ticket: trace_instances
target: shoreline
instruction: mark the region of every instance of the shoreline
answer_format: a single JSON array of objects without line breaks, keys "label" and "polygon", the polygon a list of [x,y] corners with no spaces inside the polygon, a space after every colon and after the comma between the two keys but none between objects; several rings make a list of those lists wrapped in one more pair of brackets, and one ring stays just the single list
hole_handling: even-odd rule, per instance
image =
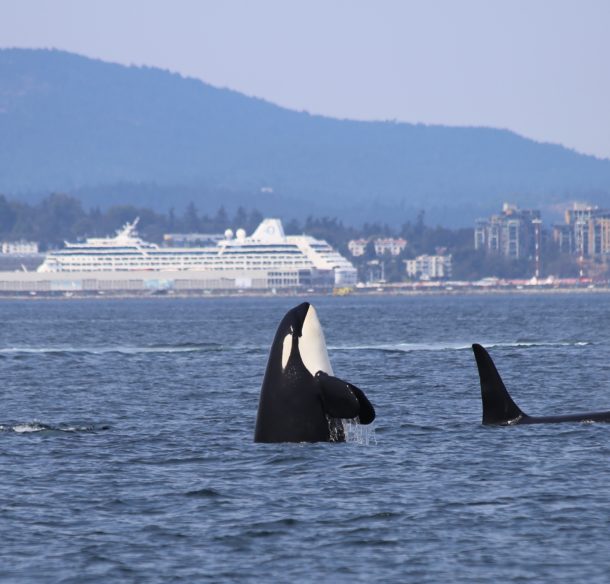
[{"label": "shoreline", "polygon": [[152,299],[160,300],[185,299],[258,298],[283,298],[311,296],[318,296],[341,298],[385,297],[414,297],[429,296],[434,297],[457,296],[496,296],[529,295],[584,294],[610,294],[610,286],[576,287],[536,287],[530,286],[526,288],[508,287],[498,287],[447,289],[402,289],[394,287],[370,290],[356,289],[348,293],[334,293],[321,290],[280,290],[275,292],[267,291],[216,291],[209,293],[191,293],[171,291],[162,293],[130,292],[123,291],[99,293],[75,292],[0,293],[0,302],[26,300],[32,301],[47,300],[63,301],[78,300],[115,300]]}]

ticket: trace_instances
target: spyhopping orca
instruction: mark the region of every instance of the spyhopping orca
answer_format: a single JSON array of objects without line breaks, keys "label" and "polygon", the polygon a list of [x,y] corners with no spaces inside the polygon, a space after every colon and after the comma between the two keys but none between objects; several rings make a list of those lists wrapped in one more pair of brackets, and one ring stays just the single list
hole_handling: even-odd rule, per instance
[{"label": "spyhopping orca", "polygon": [[353,385],[334,377],[328,356],[323,333],[314,307],[306,302],[292,309],[285,315],[278,328],[272,346],[261,390],[254,437],[254,442],[300,442],[345,441],[341,419],[358,418],[360,423],[369,425],[375,418],[375,411],[363,392]]},{"label": "spyhopping orca", "polygon": [[489,354],[481,345],[472,344],[480,378],[483,412],[482,424],[487,425],[505,425],[592,421],[599,422],[610,422],[610,411],[553,416],[532,417],[526,414],[515,404],[508,392]]}]

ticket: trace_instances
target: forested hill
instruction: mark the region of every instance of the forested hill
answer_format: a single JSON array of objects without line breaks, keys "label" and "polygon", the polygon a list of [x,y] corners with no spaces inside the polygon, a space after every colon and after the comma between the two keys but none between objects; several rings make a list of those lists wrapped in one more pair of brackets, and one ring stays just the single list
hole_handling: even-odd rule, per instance
[{"label": "forested hill", "polygon": [[432,220],[469,224],[476,215],[497,209],[503,200],[545,208],[577,198],[610,206],[610,161],[582,155],[556,145],[536,143],[505,130],[416,125],[388,122],[359,122],[327,118],[284,109],[267,102],[154,68],[125,67],[54,50],[0,49],[0,194],[24,197],[58,191],[79,195],[86,205],[107,205],[122,202],[150,206],[157,209],[182,208],[192,199],[200,209],[216,209],[221,202],[229,208],[240,205],[294,217],[298,214],[335,215],[351,221],[378,220],[401,221],[423,208]]}]

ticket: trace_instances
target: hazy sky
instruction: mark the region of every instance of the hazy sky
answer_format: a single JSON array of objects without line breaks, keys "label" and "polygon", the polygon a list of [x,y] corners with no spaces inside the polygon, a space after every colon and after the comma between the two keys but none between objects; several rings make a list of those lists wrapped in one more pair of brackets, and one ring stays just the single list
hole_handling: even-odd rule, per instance
[{"label": "hazy sky", "polygon": [[395,119],[399,121],[504,127],[541,141],[557,142],[586,153],[610,159],[610,0],[369,0],[165,0],[0,0],[0,47],[54,47],[124,64],[144,64],[169,69],[298,110],[356,119]]}]

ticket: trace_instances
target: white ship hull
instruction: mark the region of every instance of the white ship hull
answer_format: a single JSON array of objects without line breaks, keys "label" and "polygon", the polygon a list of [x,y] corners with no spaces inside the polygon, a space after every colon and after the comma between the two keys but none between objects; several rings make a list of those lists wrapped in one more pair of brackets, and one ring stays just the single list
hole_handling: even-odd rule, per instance
[{"label": "white ship hull", "polygon": [[[93,279],[112,282],[136,280],[153,281],[161,278],[161,273],[180,274],[170,279],[176,282],[199,282],[198,286],[203,286],[202,282],[235,282],[230,288],[269,288],[325,286],[355,286],[357,273],[353,265],[324,241],[308,236],[285,236],[281,223],[278,219],[265,219],[249,238],[241,228],[234,239],[231,231],[227,230],[225,238],[210,246],[197,248],[165,248],[141,240],[135,231],[137,220],[132,224],[128,224],[112,238],[91,238],[83,243],[67,243],[64,249],[50,252],[37,270],[38,274],[54,275],[48,282],[62,281],[62,275],[66,281],[83,282]],[[154,273],[146,277],[138,276],[148,272]],[[241,283],[253,282],[257,284],[243,285]],[[76,274],[90,274],[77,278]]]}]

